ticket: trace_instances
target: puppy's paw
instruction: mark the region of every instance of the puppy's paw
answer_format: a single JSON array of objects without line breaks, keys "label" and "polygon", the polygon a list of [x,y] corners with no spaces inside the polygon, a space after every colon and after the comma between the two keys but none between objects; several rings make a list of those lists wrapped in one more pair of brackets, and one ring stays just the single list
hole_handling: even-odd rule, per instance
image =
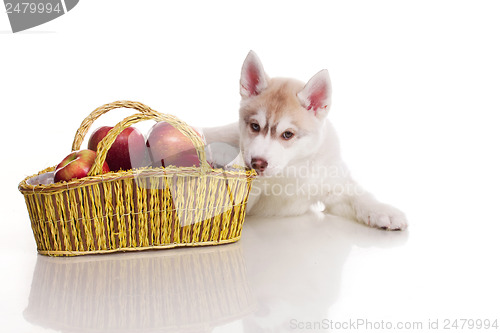
[{"label": "puppy's paw", "polygon": [[395,208],[388,205],[382,204],[373,205],[373,206],[361,213],[358,217],[361,221],[370,226],[382,229],[391,230],[405,230],[408,226],[407,220],[404,213]]}]

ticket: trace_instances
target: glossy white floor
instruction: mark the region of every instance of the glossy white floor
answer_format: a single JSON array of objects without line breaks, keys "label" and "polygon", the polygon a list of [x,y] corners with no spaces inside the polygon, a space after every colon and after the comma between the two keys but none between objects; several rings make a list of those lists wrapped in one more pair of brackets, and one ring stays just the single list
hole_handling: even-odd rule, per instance
[{"label": "glossy white floor", "polygon": [[[372,229],[347,220],[315,213],[294,218],[272,219],[247,218],[241,241],[223,246],[69,258],[53,258],[36,255],[27,229],[18,234],[22,242],[7,242],[1,253],[2,265],[7,268],[2,274],[2,324],[21,332],[264,332],[304,331],[312,325],[311,331],[328,331],[342,326],[353,331],[369,331],[374,327],[384,328],[412,325],[408,331],[427,331],[429,323],[438,321],[442,330],[449,319],[499,320],[500,303],[498,257],[500,250],[498,239],[499,223],[492,217],[495,198],[482,198],[485,209],[477,210],[473,199],[464,193],[472,189],[470,184],[452,194],[434,190],[426,200],[416,200],[407,210],[411,224],[407,232],[390,232]],[[28,221],[19,204],[19,215],[15,222],[26,225]],[[417,190],[423,186],[409,181],[409,186]]]},{"label": "glossy white floor", "polygon": [[[3,176],[0,194],[0,326],[4,332],[311,332],[318,331],[499,332],[492,324],[500,325],[499,209],[500,167],[498,119],[500,79],[500,3],[493,1],[345,1],[254,1],[252,8],[234,1],[186,2],[147,1],[155,10],[128,0],[88,1],[79,3],[69,14],[23,34],[10,34],[7,18],[0,15],[0,93],[2,116],[0,172]],[[139,100],[160,111],[174,113],[192,125],[214,125],[237,120],[239,68],[249,49],[256,50],[270,76],[294,76],[304,81],[324,67],[331,71],[334,94],[331,117],[340,135],[343,154],[356,180],[382,200],[399,207],[407,214],[410,226],[406,232],[386,232],[316,212],[294,218],[246,219],[241,241],[224,246],[70,258],[51,258],[37,255],[26,207],[16,187],[21,179],[60,161],[67,153],[79,123],[93,108],[118,99]],[[99,124],[115,124],[120,114]]]}]

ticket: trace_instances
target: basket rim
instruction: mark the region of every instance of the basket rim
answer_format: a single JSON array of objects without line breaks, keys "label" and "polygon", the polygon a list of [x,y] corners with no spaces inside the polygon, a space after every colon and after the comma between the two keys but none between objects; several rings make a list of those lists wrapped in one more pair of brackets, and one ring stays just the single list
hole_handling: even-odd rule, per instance
[{"label": "basket rim", "polygon": [[140,176],[147,176],[170,177],[176,176],[185,177],[194,177],[192,176],[205,177],[238,178],[244,177],[250,179],[257,177],[255,170],[244,168],[239,166],[229,170],[220,168],[216,169],[211,169],[207,171],[203,170],[199,167],[178,167],[174,166],[162,167],[146,167],[128,170],[122,170],[115,172],[109,172],[104,174],[93,176],[88,176],[78,179],[74,179],[67,182],[64,181],[55,183],[32,185],[28,184],[28,180],[48,172],[55,171],[56,166],[52,166],[41,171],[36,174],[26,177],[19,183],[18,188],[21,193],[25,195],[35,193],[39,194],[44,193],[51,194],[62,191],[86,186],[98,183],[108,182]]},{"label": "basket rim", "polygon": [[[177,243],[173,243],[162,245],[158,245],[139,247],[122,247],[104,250],[75,251],[69,250],[37,250],[38,254],[49,256],[71,256],[94,255],[107,254],[121,252],[139,252],[149,250],[156,250],[176,248],[189,247],[198,247],[210,245],[218,245],[229,244],[234,243],[241,239],[241,234],[234,237],[230,237],[226,239],[222,239],[215,241],[190,242],[184,243],[183,242]],[[235,223],[233,220],[231,223]]]},{"label": "basket rim", "polygon": [[[37,260],[42,260],[53,265],[82,264],[83,263],[94,263],[119,260],[123,261],[142,260],[143,256],[150,258],[164,258],[178,255],[205,254],[211,254],[237,250],[240,245],[241,235],[228,239],[235,240],[228,243],[221,239],[218,244],[205,244],[210,241],[200,242],[195,242],[193,246],[187,243],[176,243],[177,252],[167,251],[160,251],[164,248],[158,249],[153,245],[147,248],[137,247],[121,248],[127,250],[123,251],[119,251],[120,256],[94,255],[98,253],[85,253],[85,255],[64,256],[52,255],[41,253],[37,250],[38,255]],[[204,245],[227,245],[225,246],[206,246]],[[193,247],[197,252],[190,252]],[[76,252],[83,252],[81,251],[73,251]]]}]

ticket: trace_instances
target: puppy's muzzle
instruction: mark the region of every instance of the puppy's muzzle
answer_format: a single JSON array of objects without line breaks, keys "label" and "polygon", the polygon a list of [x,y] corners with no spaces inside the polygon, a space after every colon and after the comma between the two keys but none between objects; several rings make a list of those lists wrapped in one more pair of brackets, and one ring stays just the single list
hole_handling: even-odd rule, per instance
[{"label": "puppy's muzzle", "polygon": [[268,165],[268,162],[265,160],[261,158],[252,158],[251,163],[251,167],[260,174],[264,172]]}]

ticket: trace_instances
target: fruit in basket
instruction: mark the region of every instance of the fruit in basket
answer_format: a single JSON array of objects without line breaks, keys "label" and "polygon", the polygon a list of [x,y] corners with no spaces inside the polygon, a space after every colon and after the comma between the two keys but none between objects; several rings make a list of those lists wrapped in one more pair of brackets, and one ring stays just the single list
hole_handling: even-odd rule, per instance
[{"label": "fruit in basket", "polygon": [[[84,150],[75,151],[71,153],[67,156],[57,165],[54,176],[54,182],[67,181],[77,178],[77,179],[82,178],[87,176],[96,158],[96,152],[88,149],[82,149]],[[110,171],[108,164],[104,161],[103,168],[103,173],[106,173]]]},{"label": "fruit in basket", "polygon": [[174,165],[180,167],[200,166],[200,161],[197,154],[196,149],[189,137],[182,133],[172,125],[166,122],[157,122],[151,129],[146,144],[152,164],[154,167]]},{"label": "fruit in basket", "polygon": [[[119,134],[107,153],[106,157],[106,161],[112,171],[127,170],[141,166],[145,155],[145,139],[142,133],[137,129],[133,127],[128,127]],[[96,151],[98,144],[108,133],[113,128],[109,126],[103,126],[95,130],[89,138],[88,149]]]}]

